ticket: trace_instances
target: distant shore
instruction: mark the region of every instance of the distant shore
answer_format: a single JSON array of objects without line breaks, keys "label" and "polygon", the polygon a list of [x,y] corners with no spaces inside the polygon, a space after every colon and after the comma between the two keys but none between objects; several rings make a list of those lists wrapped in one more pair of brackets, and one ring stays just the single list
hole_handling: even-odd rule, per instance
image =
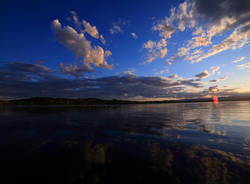
[{"label": "distant shore", "polygon": [[[181,103],[202,102],[212,102],[212,98],[203,98],[189,99],[173,100],[153,101],[137,101],[121,100],[115,99],[109,100],[93,98],[78,99],[66,98],[56,98],[38,97],[35,97],[31,98],[20,99],[10,100],[0,100],[0,105],[2,106],[17,105],[100,105],[125,104],[150,104],[171,103]],[[219,101],[249,101],[250,97],[221,97],[220,96]]]}]

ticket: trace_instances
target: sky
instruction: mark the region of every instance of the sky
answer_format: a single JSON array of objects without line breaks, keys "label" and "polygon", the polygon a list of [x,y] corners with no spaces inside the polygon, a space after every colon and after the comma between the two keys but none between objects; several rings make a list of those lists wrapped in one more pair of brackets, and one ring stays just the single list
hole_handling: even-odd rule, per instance
[{"label": "sky", "polygon": [[111,99],[148,100],[194,98],[209,97],[213,95],[223,96],[250,95],[250,0],[188,0],[184,1],[174,0],[142,0],[138,1],[126,0],[88,0],[56,1],[42,0],[32,1],[2,0],[0,8],[0,20],[1,24],[0,35],[0,99],[9,99],[33,97],[95,98]]}]

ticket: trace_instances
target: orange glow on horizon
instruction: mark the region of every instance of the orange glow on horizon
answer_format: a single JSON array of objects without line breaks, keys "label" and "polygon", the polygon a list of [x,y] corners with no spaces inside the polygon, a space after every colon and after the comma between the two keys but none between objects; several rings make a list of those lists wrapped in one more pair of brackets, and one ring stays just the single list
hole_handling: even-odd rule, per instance
[{"label": "orange glow on horizon", "polygon": [[213,104],[218,104],[218,97],[217,96],[213,96]]}]

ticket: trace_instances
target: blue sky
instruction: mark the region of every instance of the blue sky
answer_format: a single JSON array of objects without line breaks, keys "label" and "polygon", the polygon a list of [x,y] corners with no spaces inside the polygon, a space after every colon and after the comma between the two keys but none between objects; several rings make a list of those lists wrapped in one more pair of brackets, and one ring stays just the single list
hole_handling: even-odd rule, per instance
[{"label": "blue sky", "polygon": [[[0,10],[1,28],[0,56],[1,98],[19,98],[35,96],[70,97],[88,97],[134,99],[142,100],[151,99],[162,99],[204,97],[209,96],[215,93],[220,96],[247,94],[250,90],[250,54],[249,50],[250,26],[250,3],[245,0],[213,0],[165,1],[161,0],[149,1],[99,1],[95,0],[67,1],[48,1],[2,1]],[[33,86],[31,90],[27,90],[27,86]],[[59,87],[55,90],[52,84]]]}]

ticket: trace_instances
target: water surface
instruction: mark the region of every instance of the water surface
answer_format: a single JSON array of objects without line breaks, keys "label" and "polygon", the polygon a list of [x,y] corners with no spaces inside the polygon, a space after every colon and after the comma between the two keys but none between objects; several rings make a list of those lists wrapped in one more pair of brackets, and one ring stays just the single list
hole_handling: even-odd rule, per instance
[{"label": "water surface", "polygon": [[0,107],[0,133],[2,178],[6,184],[24,181],[29,183],[153,183],[250,183],[250,102],[220,102],[219,104],[207,103],[150,104],[144,105],[117,105],[80,107],[82,106],[22,106]]}]

